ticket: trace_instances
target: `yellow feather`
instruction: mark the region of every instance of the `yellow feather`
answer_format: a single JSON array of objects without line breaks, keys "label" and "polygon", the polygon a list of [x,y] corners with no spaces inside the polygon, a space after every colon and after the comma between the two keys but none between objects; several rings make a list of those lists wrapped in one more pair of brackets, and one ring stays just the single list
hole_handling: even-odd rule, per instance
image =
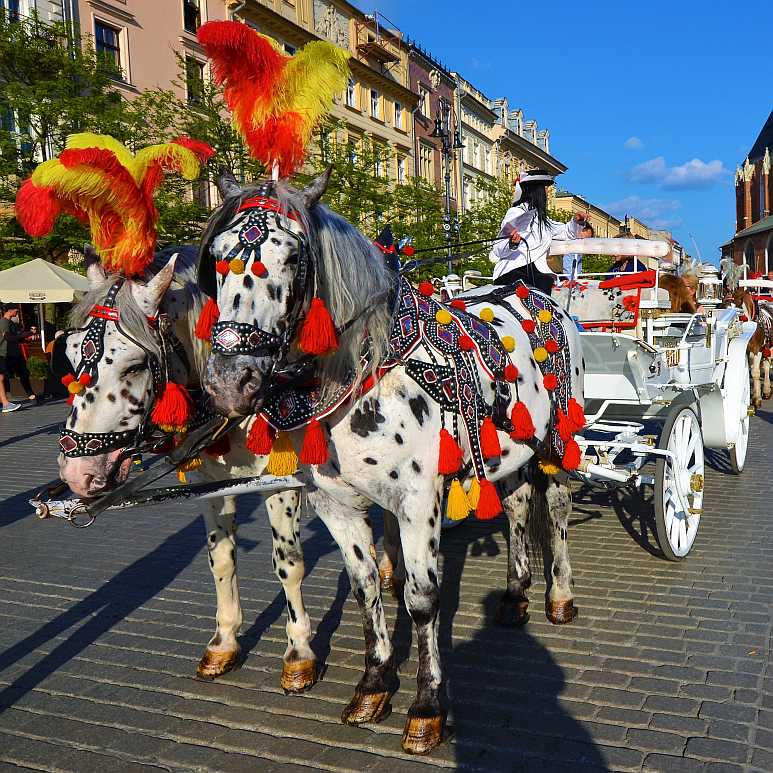
[{"label": "yellow feather", "polygon": [[164,168],[178,171],[186,180],[193,180],[198,177],[201,166],[197,157],[191,150],[175,143],[164,143],[146,147],[137,152],[133,162],[133,174],[137,182],[141,182],[150,166],[160,162]]},{"label": "yellow feather", "polygon": [[133,157],[130,151],[119,141],[113,137],[108,135],[103,135],[87,132],[69,135],[66,142],[66,149],[100,148],[112,151],[122,165],[130,170],[133,162]]}]

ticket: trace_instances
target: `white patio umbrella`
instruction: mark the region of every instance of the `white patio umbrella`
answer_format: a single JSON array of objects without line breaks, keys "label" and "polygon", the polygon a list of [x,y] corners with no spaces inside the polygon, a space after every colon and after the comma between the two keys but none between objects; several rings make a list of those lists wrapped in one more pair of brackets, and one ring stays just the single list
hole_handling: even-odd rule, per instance
[{"label": "white patio umbrella", "polygon": [[37,257],[37,259],[0,271],[0,303],[37,303],[40,317],[41,343],[44,350],[46,345],[43,306],[46,303],[72,302],[75,298],[88,290],[89,284],[86,277]]}]

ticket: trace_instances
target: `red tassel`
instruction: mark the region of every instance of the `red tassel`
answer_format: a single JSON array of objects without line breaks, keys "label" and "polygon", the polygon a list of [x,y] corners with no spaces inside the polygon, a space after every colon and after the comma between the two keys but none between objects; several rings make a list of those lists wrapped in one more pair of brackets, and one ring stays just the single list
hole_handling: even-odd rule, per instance
[{"label": "red tassel", "polygon": [[73,404],[75,396],[74,394],[70,394],[70,395],[67,399],[66,403],[69,407],[70,406]]},{"label": "red tassel", "polygon": [[582,407],[575,398],[571,398],[568,402],[568,416],[573,428],[571,433],[575,433],[584,428],[586,422],[586,418]]},{"label": "red tassel", "polygon": [[322,355],[338,348],[338,343],[335,327],[331,316],[322,299],[315,296],[312,300],[310,308],[303,322],[299,336],[299,347],[305,353],[315,355]]},{"label": "red tassel", "polygon": [[479,479],[480,493],[476,510],[476,517],[480,520],[489,520],[494,518],[503,512],[503,508],[494,485],[489,480],[485,479]]},{"label": "red tassel", "polygon": [[188,423],[191,416],[192,401],[185,387],[173,382],[167,382],[162,393],[157,399],[150,418],[156,426],[185,427]]},{"label": "red tassel", "polygon": [[449,475],[457,473],[461,467],[463,456],[463,452],[454,438],[444,427],[440,432],[440,436],[438,466],[438,474],[443,475]]},{"label": "red tassel", "polygon": [[571,437],[566,443],[562,463],[563,468],[568,471],[575,470],[579,466],[581,459],[581,450],[578,443]]},{"label": "red tassel", "polygon": [[315,417],[307,426],[299,459],[301,463],[311,465],[318,465],[326,463],[328,459],[328,451],[327,444],[321,424]]},{"label": "red tassel", "polygon": [[267,419],[262,415],[257,415],[251,426],[246,443],[246,448],[256,455],[260,456],[269,455],[273,444],[274,434],[268,423]]},{"label": "red tassel", "polygon": [[511,422],[514,428],[510,435],[513,440],[519,441],[523,441],[531,439],[535,436],[536,430],[527,407],[522,401],[518,401],[513,408],[511,415]]},{"label": "red tassel", "polygon": [[480,436],[482,455],[485,460],[501,456],[501,448],[496,428],[491,417],[486,417],[483,422],[480,429]]},{"label": "red tassel", "polygon": [[572,422],[568,416],[561,409],[557,409],[557,423],[556,428],[560,438],[565,442],[571,438],[574,431]]},{"label": "red tassel", "polygon": [[230,441],[227,435],[223,435],[205,449],[205,453],[214,457],[227,455],[230,451],[231,447]]},{"label": "red tassel", "polygon": [[199,316],[195,329],[195,336],[201,340],[209,341],[211,337],[212,328],[219,318],[219,307],[214,299],[208,298]]},{"label": "red tassel", "polygon": [[769,348],[764,348],[763,351],[763,357],[766,358],[770,358],[771,356],[772,350]]}]

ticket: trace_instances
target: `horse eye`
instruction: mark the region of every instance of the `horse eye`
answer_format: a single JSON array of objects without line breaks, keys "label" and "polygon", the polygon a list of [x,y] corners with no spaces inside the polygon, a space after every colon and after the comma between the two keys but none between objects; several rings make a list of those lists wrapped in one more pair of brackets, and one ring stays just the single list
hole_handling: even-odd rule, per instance
[{"label": "horse eye", "polygon": [[127,367],[123,372],[123,378],[143,371],[147,369],[147,361],[143,360],[142,362],[136,363]]}]

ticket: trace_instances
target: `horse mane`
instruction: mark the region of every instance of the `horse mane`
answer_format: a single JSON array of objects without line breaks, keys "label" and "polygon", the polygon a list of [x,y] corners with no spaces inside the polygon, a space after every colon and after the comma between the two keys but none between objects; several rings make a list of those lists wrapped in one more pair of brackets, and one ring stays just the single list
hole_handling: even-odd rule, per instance
[{"label": "horse mane", "polygon": [[[175,271],[170,289],[181,291],[185,301],[186,317],[193,355],[195,375],[201,380],[208,356],[208,347],[194,335],[195,326],[203,304],[201,292],[196,281],[197,250],[194,246],[166,248],[155,255],[151,264],[146,268],[141,280],[133,279],[129,281],[146,282],[165,266],[172,255],[176,253]],[[161,351],[156,336],[152,334],[144,314],[135,301],[128,280],[119,290],[116,301],[121,326],[154,355],[161,358]],[[71,310],[69,321],[71,327],[80,328],[87,324],[92,306],[102,303],[108,290],[122,275],[113,272],[95,287],[89,289]]]},{"label": "horse mane", "polygon": [[697,310],[697,304],[688,291],[688,289],[682,277],[668,274],[665,275],[661,274],[659,281],[659,286],[668,291],[671,302],[671,312],[678,313],[695,313]]}]

